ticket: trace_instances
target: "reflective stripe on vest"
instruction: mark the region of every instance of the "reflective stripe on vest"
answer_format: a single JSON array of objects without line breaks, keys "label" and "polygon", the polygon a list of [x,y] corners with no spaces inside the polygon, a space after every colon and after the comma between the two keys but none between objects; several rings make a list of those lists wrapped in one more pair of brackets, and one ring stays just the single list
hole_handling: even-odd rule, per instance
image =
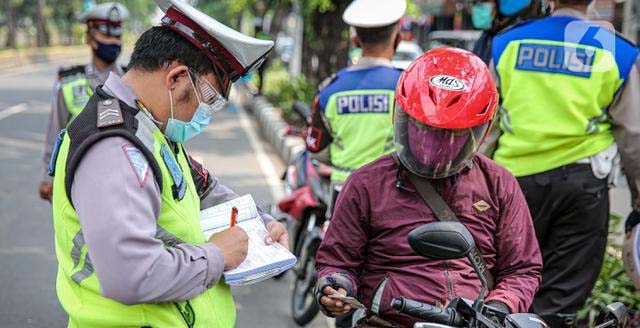
[{"label": "reflective stripe on vest", "polygon": [[[126,305],[102,296],[97,274],[93,274],[94,270],[81,229],[77,214],[68,200],[65,189],[66,164],[72,135],[67,133],[62,142],[56,164],[57,172],[54,177],[54,191],[53,204],[56,254],[58,259],[57,292],[61,304],[70,317],[69,327],[138,327],[143,326],[160,327],[229,328],[235,325],[236,312],[229,286],[225,284],[223,279],[199,295],[185,302],[166,302],[130,305]],[[199,198],[189,170],[186,155],[180,146],[177,153],[171,153],[183,175],[186,190],[183,200],[174,199],[171,188],[172,180],[169,170],[163,162],[160,150],[163,145],[171,149],[161,132],[157,128],[150,134],[153,138],[150,147],[162,174],[162,183],[161,206],[157,221],[156,237],[168,248],[183,243],[195,245],[204,244],[206,240],[200,226],[199,213]],[[149,126],[145,120],[146,115],[139,117],[138,127]],[[83,268],[77,268],[82,261],[84,255]]]},{"label": "reflective stripe on vest", "polygon": [[86,76],[78,73],[78,75],[63,79],[61,87],[62,93],[67,110],[69,114],[67,125],[82,111],[90,98],[93,94],[90,83]]},{"label": "reflective stripe on vest", "polygon": [[[82,230],[79,230],[73,240],[73,246],[70,255],[74,263],[74,267],[78,265],[82,253],[82,249],[85,245],[84,236],[83,238]],[[164,245],[168,247],[172,247],[185,242],[173,235],[160,226],[158,225],[155,237],[163,242]],[[85,279],[89,277],[94,271],[88,252],[85,256],[84,266],[81,270],[73,274],[71,278],[78,284],[79,284]]]},{"label": "reflective stripe on vest", "polygon": [[330,147],[331,160],[333,165],[339,169],[333,171],[331,180],[338,182],[345,181],[351,172],[372,161],[394,150],[392,120],[395,91],[387,90],[352,90],[339,92],[330,96],[325,109],[325,115],[331,127],[332,132],[336,138]]}]

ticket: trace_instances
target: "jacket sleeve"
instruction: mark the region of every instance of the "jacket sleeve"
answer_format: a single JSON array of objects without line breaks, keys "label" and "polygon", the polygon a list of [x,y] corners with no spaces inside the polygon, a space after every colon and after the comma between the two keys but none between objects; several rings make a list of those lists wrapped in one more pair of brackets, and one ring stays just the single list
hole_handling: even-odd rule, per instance
[{"label": "jacket sleeve", "polygon": [[314,153],[320,152],[328,146],[333,140],[329,123],[324,113],[324,109],[320,106],[318,94],[313,101],[311,121],[307,131],[306,144],[308,150]]},{"label": "jacket sleeve", "polygon": [[640,211],[640,197],[639,193],[640,185],[640,74],[638,66],[640,62],[640,57],[638,57],[634,66],[630,72],[628,77],[611,106],[610,105],[609,111],[613,124],[613,129],[614,135],[619,151],[622,163],[631,193],[632,198],[631,202],[633,209]]},{"label": "jacket sleeve", "polygon": [[316,267],[319,279],[335,273],[345,274],[352,282],[354,297],[358,294],[358,289],[360,272],[366,256],[366,249],[368,237],[368,223],[369,219],[367,216],[368,200],[365,193],[359,190],[357,185],[358,177],[348,179],[338,197],[331,222],[316,256]]},{"label": "jacket sleeve", "polygon": [[512,313],[527,312],[530,305],[541,281],[542,260],[531,217],[525,198],[515,178],[505,170],[502,177],[503,182],[498,192],[500,196],[500,212],[497,232],[495,237],[496,249],[496,265],[492,271],[495,276],[496,284],[494,289],[487,295],[486,301],[499,301],[507,305]]},{"label": "jacket sleeve", "polygon": [[51,177],[48,176],[48,167],[54,144],[61,129],[65,127],[69,114],[64,99],[61,88],[61,84],[60,81],[56,81],[53,88],[53,96],[51,104],[51,111],[49,117],[45,138],[45,142],[42,160],[43,162],[43,170],[42,181],[51,181]]}]

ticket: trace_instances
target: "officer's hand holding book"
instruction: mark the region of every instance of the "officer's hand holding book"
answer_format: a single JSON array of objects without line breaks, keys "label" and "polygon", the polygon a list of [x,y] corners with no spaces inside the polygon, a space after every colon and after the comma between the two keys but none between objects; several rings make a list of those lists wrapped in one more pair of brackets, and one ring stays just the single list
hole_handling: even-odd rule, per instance
[{"label": "officer's hand holding book", "polygon": [[246,232],[241,227],[234,226],[213,234],[208,241],[214,244],[222,251],[224,258],[224,269],[225,271],[236,267],[245,260],[248,250],[248,244],[249,238]]},{"label": "officer's hand holding book", "polygon": [[288,233],[286,229],[282,223],[275,221],[271,221],[266,227],[269,233],[269,234],[264,242],[268,245],[274,244],[272,243],[277,242],[288,250],[289,250]]}]

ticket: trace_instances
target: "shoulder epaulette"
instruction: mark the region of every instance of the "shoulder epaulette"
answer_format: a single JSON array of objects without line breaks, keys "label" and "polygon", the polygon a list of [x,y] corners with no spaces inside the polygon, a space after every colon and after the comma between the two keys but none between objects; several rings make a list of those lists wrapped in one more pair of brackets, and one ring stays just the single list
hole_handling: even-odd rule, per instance
[{"label": "shoulder epaulette", "polygon": [[114,98],[101,98],[97,103],[97,128],[103,128],[121,124],[124,123],[124,120],[121,108],[118,99]]},{"label": "shoulder epaulette", "polygon": [[318,93],[327,87],[337,79],[338,75],[336,72],[329,77],[322,81],[318,86]]},{"label": "shoulder epaulette", "polygon": [[60,80],[66,77],[72,76],[78,74],[85,74],[85,66],[83,65],[76,65],[72,66],[68,66],[62,67],[58,70],[58,79]]}]

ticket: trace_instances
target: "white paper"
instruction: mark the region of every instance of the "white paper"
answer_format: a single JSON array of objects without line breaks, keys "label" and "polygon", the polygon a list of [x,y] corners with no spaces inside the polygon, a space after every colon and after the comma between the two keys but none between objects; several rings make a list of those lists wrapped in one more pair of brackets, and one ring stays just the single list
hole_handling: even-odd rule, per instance
[{"label": "white paper", "polygon": [[201,211],[201,226],[207,239],[213,234],[229,227],[231,220],[231,212],[234,205],[238,209],[237,226],[245,230],[249,238],[248,252],[246,258],[238,267],[224,272],[227,283],[231,285],[244,285],[256,283],[276,275],[293,266],[297,259],[285,248],[277,243],[266,245],[264,241],[268,232],[262,220],[258,214],[257,207],[251,195],[246,195],[214,207]]}]

